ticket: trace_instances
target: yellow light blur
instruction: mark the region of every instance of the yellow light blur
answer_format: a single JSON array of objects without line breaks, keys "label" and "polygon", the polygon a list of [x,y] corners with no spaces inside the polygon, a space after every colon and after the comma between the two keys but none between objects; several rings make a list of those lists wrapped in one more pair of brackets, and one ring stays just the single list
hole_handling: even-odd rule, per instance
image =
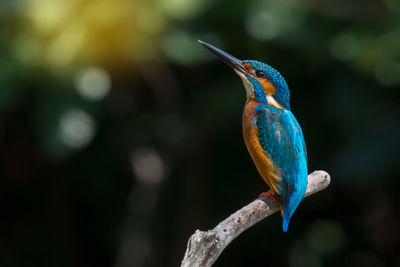
[{"label": "yellow light blur", "polygon": [[48,63],[53,66],[65,66],[71,63],[74,58],[77,54],[83,43],[85,38],[85,28],[77,22],[67,27],[61,32],[48,44],[46,52],[46,58]]},{"label": "yellow light blur", "polygon": [[[67,1],[61,0],[27,0],[27,5],[24,6],[24,13],[29,23],[23,31],[29,32],[30,43],[37,46],[31,46],[32,51],[35,47],[41,47],[40,51],[35,50],[34,53],[24,51],[23,47],[15,50],[15,54],[24,61],[36,60],[53,71],[57,69],[82,65],[122,64],[137,61],[148,60],[157,56],[158,44],[155,40],[168,23],[165,13],[156,0],[151,1],[129,0],[115,0],[111,1],[105,0],[71,0]],[[33,60],[32,54],[37,55]]]},{"label": "yellow light blur", "polygon": [[49,34],[53,31],[59,29],[60,25],[64,24],[70,14],[80,1],[78,0],[71,0],[67,1],[61,0],[27,0],[26,11],[28,17],[32,23],[34,28],[41,34]]}]

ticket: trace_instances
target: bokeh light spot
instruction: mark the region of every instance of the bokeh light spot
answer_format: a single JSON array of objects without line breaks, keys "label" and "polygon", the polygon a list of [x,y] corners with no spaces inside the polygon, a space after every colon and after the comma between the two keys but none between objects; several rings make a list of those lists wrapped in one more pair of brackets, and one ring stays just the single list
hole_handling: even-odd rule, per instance
[{"label": "bokeh light spot", "polygon": [[393,86],[399,83],[400,83],[400,62],[392,60],[385,60],[381,62],[375,67],[375,76],[378,81],[382,84],[386,86]]},{"label": "bokeh light spot", "polygon": [[165,177],[165,165],[159,153],[155,149],[149,148],[142,148],[135,151],[132,156],[132,163],[133,171],[137,179],[144,184],[153,185],[160,183]]},{"label": "bokeh light spot", "polygon": [[78,149],[83,147],[87,145],[92,139],[95,133],[95,123],[91,117],[85,112],[79,109],[71,109],[64,113],[60,119],[59,130],[59,135],[61,140],[69,147]]},{"label": "bokeh light spot", "polygon": [[63,23],[66,17],[77,2],[73,0],[69,1],[57,0],[30,0],[26,6],[29,16],[35,29],[44,34],[48,34],[50,33],[59,27],[59,25]]},{"label": "bokeh light spot", "polygon": [[283,23],[282,22],[282,18],[277,14],[271,11],[266,11],[262,12],[255,12],[248,18],[246,26],[248,31],[250,35],[256,39],[263,40],[267,40],[275,38],[282,32]]},{"label": "bokeh light spot", "polygon": [[330,45],[330,49],[331,55],[337,59],[345,61],[354,59],[358,54],[360,50],[360,45],[356,38],[352,35],[345,33],[343,33],[336,36],[335,37],[332,41]]},{"label": "bokeh light spot", "polygon": [[308,237],[308,242],[311,248],[317,252],[323,254],[329,254],[337,251],[344,246],[345,242],[345,236],[343,231],[341,227],[335,222],[331,220],[321,220],[311,225],[309,230]]},{"label": "bokeh light spot", "polygon": [[291,1],[256,1],[258,0],[249,2],[249,10],[246,17],[245,24],[247,32],[254,38],[260,40],[269,40],[285,36],[289,36],[294,31],[304,22],[304,14],[301,12],[295,11],[295,3]]},{"label": "bokeh light spot", "polygon": [[99,100],[104,98],[109,92],[111,88],[111,80],[109,75],[104,69],[95,67],[91,67],[83,70],[77,75],[75,82],[76,88],[79,94],[83,97],[89,100]]},{"label": "bokeh light spot", "polygon": [[176,63],[183,64],[192,64],[201,60],[208,57],[209,53],[204,49],[195,41],[193,41],[197,39],[182,31],[173,31],[164,37],[162,44],[163,51],[168,58]]}]

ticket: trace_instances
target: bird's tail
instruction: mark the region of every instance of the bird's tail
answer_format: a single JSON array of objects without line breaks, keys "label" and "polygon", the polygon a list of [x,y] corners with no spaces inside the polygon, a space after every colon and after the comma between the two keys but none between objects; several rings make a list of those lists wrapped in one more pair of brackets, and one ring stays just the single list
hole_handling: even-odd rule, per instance
[{"label": "bird's tail", "polygon": [[287,216],[285,213],[283,215],[282,228],[284,232],[287,232],[288,229],[291,216],[291,215],[288,214]]},{"label": "bird's tail", "polygon": [[282,228],[284,232],[287,232],[289,225],[290,220],[293,214],[300,203],[304,195],[304,193],[300,193],[296,191],[295,191],[288,194],[285,202],[283,208],[283,213],[282,215],[283,219],[282,224]]}]

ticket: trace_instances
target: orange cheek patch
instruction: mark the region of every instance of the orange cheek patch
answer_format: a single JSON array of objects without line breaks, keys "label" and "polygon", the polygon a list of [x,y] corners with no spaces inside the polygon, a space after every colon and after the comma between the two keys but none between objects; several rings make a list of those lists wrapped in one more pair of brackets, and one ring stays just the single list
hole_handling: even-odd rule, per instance
[{"label": "orange cheek patch", "polygon": [[[255,79],[261,84],[263,88],[265,93],[270,95],[274,95],[276,93],[276,89],[275,88],[270,82],[265,79],[261,79],[256,77],[253,75],[247,74],[249,75]],[[244,63],[243,65],[248,71],[253,70],[253,68],[250,63]]]},{"label": "orange cheek patch", "polygon": [[244,63],[243,65],[245,68],[249,70],[252,69],[251,64],[249,63]]},{"label": "orange cheek patch", "polygon": [[276,89],[275,88],[271,83],[264,79],[257,79],[260,83],[264,89],[264,91],[266,94],[273,95],[276,93]]}]

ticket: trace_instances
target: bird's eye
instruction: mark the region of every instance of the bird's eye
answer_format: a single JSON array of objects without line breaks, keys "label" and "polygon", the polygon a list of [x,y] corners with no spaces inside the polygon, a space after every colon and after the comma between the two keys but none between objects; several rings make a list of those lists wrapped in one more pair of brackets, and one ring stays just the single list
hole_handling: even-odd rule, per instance
[{"label": "bird's eye", "polygon": [[265,71],[257,70],[255,72],[256,77],[261,78],[267,78],[268,76],[266,72]]}]

